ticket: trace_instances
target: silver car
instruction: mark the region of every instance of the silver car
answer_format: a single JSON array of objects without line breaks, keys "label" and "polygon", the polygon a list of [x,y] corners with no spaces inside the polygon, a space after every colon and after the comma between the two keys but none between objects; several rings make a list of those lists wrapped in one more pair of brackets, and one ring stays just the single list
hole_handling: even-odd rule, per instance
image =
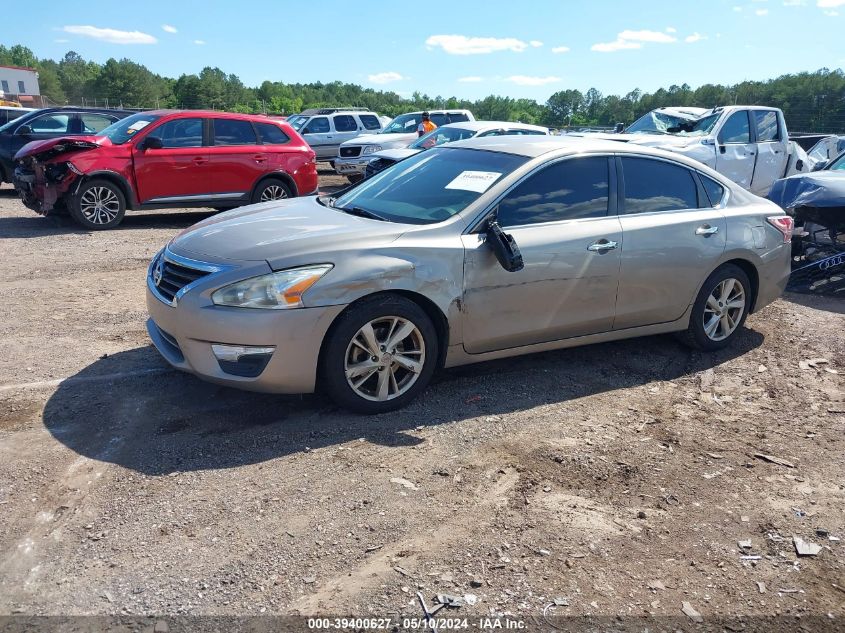
[{"label": "silver car", "polygon": [[148,332],[159,351],[174,366],[216,383],[258,391],[305,394],[320,387],[341,405],[358,412],[379,413],[406,405],[424,389],[436,369],[528,353],[652,334],[679,332],[685,341],[704,350],[716,350],[732,342],[748,314],[779,297],[789,276],[792,220],[772,203],[755,196],[696,161],[658,150],[599,140],[558,137],[501,136],[460,141],[417,154],[338,196],[309,197],[259,204],[211,217],[176,236],[151,262],[147,280]]}]

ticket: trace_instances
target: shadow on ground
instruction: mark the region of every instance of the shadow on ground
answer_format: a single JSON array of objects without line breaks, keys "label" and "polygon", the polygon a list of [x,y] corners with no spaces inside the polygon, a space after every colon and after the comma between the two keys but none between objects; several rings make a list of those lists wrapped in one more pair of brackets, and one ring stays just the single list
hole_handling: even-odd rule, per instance
[{"label": "shadow on ground", "polygon": [[[169,370],[150,347],[137,348],[99,360],[60,385],[44,407],[43,422],[53,436],[78,454],[152,475],[183,471],[229,468],[264,461],[313,448],[337,445],[361,438],[388,447],[409,447],[422,441],[407,432],[421,425],[430,426],[482,416],[510,413],[552,403],[562,403],[607,391],[619,391],[619,409],[625,409],[624,389],[662,380],[673,380],[718,365],[761,345],[764,336],[752,330],[744,330],[731,348],[712,354],[693,353],[668,336],[644,338],[533,355],[442,371],[420,399],[401,411],[368,417],[347,413],[319,395],[296,397],[249,393],[212,385],[187,374]],[[103,376],[141,369],[161,372],[111,380]]]}]

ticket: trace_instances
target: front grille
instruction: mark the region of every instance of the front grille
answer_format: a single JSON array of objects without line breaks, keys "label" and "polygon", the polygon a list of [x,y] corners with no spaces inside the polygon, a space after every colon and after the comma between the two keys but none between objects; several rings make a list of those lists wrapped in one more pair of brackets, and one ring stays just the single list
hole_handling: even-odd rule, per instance
[{"label": "front grille", "polygon": [[166,259],[160,258],[160,261],[156,262],[154,268],[161,266],[161,277],[156,287],[159,294],[168,301],[172,302],[176,294],[184,287],[209,274],[209,272],[192,268],[175,263]]},{"label": "front grille", "polygon": [[340,147],[340,156],[345,158],[352,157],[358,157],[361,152],[361,146],[354,146],[350,147]]}]

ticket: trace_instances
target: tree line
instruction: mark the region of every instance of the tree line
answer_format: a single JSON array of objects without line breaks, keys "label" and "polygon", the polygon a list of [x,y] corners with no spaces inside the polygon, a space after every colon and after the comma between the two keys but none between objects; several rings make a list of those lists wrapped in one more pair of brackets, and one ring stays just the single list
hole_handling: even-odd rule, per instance
[{"label": "tree line", "polygon": [[788,74],[762,81],[745,81],[734,85],[706,84],[693,89],[685,83],[647,93],[635,89],[624,95],[604,95],[593,87],[583,93],[573,88],[553,93],[545,103],[494,95],[473,101],[455,97],[431,96],[416,91],[407,99],[391,91],[376,90],[342,82],[288,83],[267,80],[257,87],[246,87],[238,76],[208,66],[198,74],[184,74],[177,78],[164,77],[129,59],[110,59],[101,64],[86,59],[71,50],[60,61],[38,58],[28,47],[0,45],[0,65],[28,66],[38,69],[41,93],[55,104],[91,105],[132,108],[165,108],[212,109],[251,113],[291,114],[312,107],[359,106],[390,116],[413,110],[441,108],[468,108],[478,119],[519,121],[557,127],[612,126],[619,122],[627,124],[652,109],[665,106],[695,106],[707,108],[727,104],[764,105],[782,108],[791,131],[845,133],[845,73],[840,69]]}]

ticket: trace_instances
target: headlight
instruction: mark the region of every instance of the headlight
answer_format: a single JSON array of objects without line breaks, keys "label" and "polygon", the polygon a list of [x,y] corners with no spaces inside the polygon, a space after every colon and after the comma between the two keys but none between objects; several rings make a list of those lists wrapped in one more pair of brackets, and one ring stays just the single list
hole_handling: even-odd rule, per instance
[{"label": "headlight", "polygon": [[367,145],[369,146],[364,146],[362,153],[365,154],[371,154],[382,150],[383,148],[382,146],[378,145]]},{"label": "headlight", "polygon": [[281,271],[244,280],[224,287],[214,292],[211,297],[214,304],[235,307],[271,309],[285,309],[302,307],[302,295],[306,291],[333,267],[330,263]]}]

